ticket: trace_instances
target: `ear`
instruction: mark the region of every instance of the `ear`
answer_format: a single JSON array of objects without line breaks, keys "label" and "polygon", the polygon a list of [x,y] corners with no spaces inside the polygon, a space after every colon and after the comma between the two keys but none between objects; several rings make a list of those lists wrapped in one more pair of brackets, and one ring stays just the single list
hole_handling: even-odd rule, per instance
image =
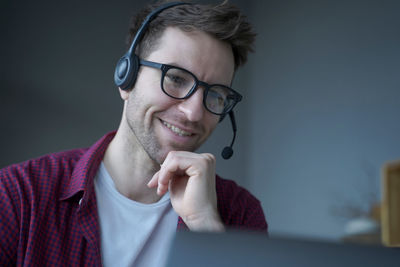
[{"label": "ear", "polygon": [[121,98],[125,101],[128,100],[129,96],[131,90],[124,90],[119,87],[119,90]]}]

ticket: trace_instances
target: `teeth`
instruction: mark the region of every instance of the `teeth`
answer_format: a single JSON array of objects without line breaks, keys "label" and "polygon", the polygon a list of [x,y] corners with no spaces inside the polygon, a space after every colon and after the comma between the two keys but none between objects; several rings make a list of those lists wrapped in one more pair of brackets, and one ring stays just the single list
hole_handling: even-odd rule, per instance
[{"label": "teeth", "polygon": [[165,126],[166,126],[170,129],[175,133],[179,135],[180,136],[189,136],[192,134],[190,133],[185,131],[168,123],[164,121],[162,121]]}]

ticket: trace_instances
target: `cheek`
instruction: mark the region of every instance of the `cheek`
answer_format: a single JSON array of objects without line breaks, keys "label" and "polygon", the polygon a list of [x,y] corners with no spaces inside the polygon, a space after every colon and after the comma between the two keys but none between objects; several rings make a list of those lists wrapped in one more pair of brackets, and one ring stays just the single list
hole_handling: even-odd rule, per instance
[{"label": "cheek", "polygon": [[208,125],[208,130],[211,132],[217,127],[219,120],[220,117],[213,114],[209,114],[206,118],[206,125]]},{"label": "cheek", "polygon": [[157,111],[171,105],[171,101],[172,99],[163,93],[160,87],[159,80],[153,78],[146,81],[142,79],[138,79],[138,81],[132,91],[129,97],[129,102],[130,100],[132,106],[135,105],[137,109],[147,110],[152,110]]},{"label": "cheek", "polygon": [[164,109],[176,104],[176,100],[168,96],[162,91],[160,83],[159,78],[153,78],[145,83],[139,83],[134,90],[138,90],[137,94],[140,95],[140,101],[142,105],[145,104],[145,105],[155,109],[157,111]]},{"label": "cheek", "polygon": [[131,118],[135,118],[135,120],[143,121],[144,124],[149,126],[154,118],[155,114],[169,110],[176,104],[176,101],[164,94],[161,90],[157,90],[153,87],[154,88],[146,87],[148,88],[140,87],[142,88],[137,87],[133,90],[137,91],[131,93],[128,103],[128,111]]}]

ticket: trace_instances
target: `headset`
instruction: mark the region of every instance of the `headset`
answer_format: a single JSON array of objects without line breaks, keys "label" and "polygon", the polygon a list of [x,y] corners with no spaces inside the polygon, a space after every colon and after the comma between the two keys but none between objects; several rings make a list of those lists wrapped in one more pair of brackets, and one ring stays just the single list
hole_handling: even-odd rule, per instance
[{"label": "headset", "polygon": [[[160,13],[164,10],[180,5],[185,5],[191,3],[179,2],[170,2],[159,6],[150,13],[144,20],[141,26],[138,30],[128,51],[121,58],[117,63],[114,75],[114,81],[117,86],[123,90],[128,90],[134,86],[138,73],[140,66],[140,59],[135,53],[136,48],[139,43],[143,37],[151,21]],[[236,124],[234,114],[232,110],[229,113],[233,131],[233,139],[230,146],[225,147],[222,152],[221,155],[224,159],[228,159],[232,156],[233,152],[232,148],[236,137]]]}]

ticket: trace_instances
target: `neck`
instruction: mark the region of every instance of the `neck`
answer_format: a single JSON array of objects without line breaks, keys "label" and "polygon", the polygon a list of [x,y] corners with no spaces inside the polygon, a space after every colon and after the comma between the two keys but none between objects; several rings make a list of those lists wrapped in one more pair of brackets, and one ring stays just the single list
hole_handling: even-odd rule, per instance
[{"label": "neck", "polygon": [[116,186],[117,190],[126,197],[135,201],[148,204],[156,202],[161,198],[156,194],[156,189],[151,189],[147,187],[147,184],[155,173],[159,170],[160,166],[149,157],[137,140],[135,136],[122,122],[117,132],[117,133],[107,149],[103,161]]}]

